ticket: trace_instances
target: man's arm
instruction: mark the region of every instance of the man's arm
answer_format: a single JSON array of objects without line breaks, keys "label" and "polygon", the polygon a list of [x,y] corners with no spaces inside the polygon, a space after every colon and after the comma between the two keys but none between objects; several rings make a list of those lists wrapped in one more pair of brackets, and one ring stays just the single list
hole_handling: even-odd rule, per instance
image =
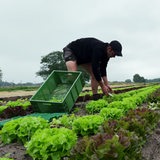
[{"label": "man's arm", "polygon": [[107,87],[109,92],[112,92],[112,88],[109,86],[108,80],[106,76],[103,76],[102,78],[105,86]]}]

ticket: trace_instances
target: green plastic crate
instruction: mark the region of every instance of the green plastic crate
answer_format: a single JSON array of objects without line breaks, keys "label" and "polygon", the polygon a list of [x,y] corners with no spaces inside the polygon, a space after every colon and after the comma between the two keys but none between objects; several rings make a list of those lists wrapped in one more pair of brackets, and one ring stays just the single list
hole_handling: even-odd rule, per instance
[{"label": "green plastic crate", "polygon": [[70,72],[66,71],[54,70],[49,76],[47,79],[38,90],[31,98],[30,101],[33,107],[33,109],[35,112],[46,113],[54,113],[61,112],[66,113],[70,112],[73,106],[79,95],[82,90],[85,83],[83,78],[82,76],[82,72]]}]

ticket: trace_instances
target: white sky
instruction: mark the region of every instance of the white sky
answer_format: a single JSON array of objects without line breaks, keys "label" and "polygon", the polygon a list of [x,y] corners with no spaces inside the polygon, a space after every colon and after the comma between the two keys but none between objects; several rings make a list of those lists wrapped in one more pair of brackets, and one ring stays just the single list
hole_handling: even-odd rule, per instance
[{"label": "white sky", "polygon": [[62,51],[62,48],[70,42],[76,39],[84,37],[95,37],[105,42],[109,42],[116,39],[122,43],[123,47],[123,57],[118,57],[110,60],[107,69],[109,81],[122,81],[128,79],[133,79],[133,75],[137,73],[147,79],[160,78],[160,17],[160,0],[154,0],[151,1],[147,0],[81,0],[0,0],[0,68],[3,74],[3,81],[18,83],[21,82],[41,82],[43,81],[41,77],[36,77],[36,73],[40,68],[40,62],[42,57],[53,51]]}]

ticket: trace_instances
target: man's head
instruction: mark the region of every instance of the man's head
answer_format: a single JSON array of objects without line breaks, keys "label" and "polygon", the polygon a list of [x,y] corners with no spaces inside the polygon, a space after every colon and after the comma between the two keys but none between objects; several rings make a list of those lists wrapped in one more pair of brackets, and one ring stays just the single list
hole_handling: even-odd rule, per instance
[{"label": "man's head", "polygon": [[116,40],[114,40],[110,42],[108,47],[107,52],[109,53],[109,57],[122,56],[122,45],[120,44],[121,43]]}]

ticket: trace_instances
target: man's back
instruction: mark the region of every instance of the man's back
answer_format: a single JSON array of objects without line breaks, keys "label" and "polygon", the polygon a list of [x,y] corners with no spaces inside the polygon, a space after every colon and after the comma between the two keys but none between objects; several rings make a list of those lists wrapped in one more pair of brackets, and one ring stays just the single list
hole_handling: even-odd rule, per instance
[{"label": "man's back", "polygon": [[77,58],[77,63],[80,64],[87,63],[91,62],[92,57],[94,56],[93,54],[101,55],[105,53],[105,49],[107,44],[97,39],[93,38],[80,38],[82,39],[78,39],[74,41],[73,41],[66,46],[71,49],[74,55],[75,54]]}]

